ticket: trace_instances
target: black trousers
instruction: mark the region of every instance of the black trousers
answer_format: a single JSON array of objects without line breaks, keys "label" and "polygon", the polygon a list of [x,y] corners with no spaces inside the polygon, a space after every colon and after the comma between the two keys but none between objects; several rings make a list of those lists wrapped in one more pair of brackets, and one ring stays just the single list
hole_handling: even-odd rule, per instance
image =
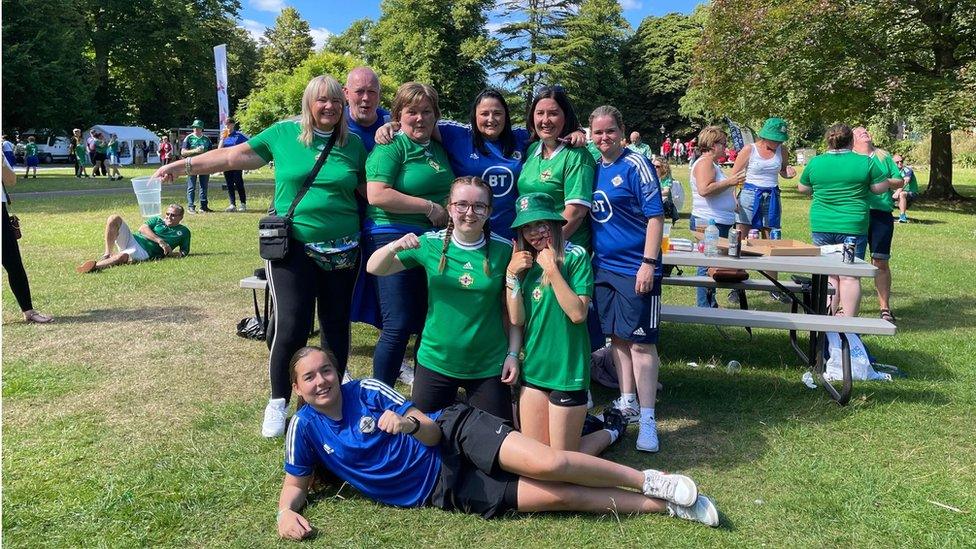
[{"label": "black trousers", "polygon": [[236,204],[235,195],[235,189],[236,189],[242,204],[246,204],[246,195],[244,185],[243,174],[242,170],[232,170],[223,172],[229,195],[231,205]]},{"label": "black trousers", "polygon": [[457,402],[458,388],[464,388],[468,398],[468,404],[510,422],[513,418],[512,395],[511,388],[503,383],[498,375],[487,378],[473,379],[452,378],[418,364],[415,370],[415,377],[411,393],[411,399],[419,410],[426,413],[443,409]]},{"label": "black trousers", "polygon": [[306,345],[313,322],[313,311],[317,308],[321,336],[320,345],[331,350],[337,358],[340,379],[345,372],[350,348],[350,315],[353,290],[358,272],[357,268],[329,271],[324,271],[305,254],[303,243],[293,240],[289,244],[289,251],[284,259],[276,261],[267,261],[267,276],[274,305],[273,326],[269,330],[270,346],[269,372],[271,384],[271,398],[284,398],[290,401],[291,391],[289,364],[291,357],[297,350]]},{"label": "black trousers", "polygon": [[11,289],[22,311],[32,310],[33,308],[29,283],[17,240],[14,235],[6,203],[2,204],[2,266],[6,270]]}]

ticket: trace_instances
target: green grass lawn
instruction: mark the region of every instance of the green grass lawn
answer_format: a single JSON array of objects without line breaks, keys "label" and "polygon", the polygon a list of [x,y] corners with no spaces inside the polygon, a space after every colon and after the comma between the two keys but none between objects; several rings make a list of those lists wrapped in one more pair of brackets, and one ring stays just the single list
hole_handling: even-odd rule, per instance
[{"label": "green grass lawn", "polygon": [[[638,467],[681,471],[692,475],[723,511],[722,528],[714,529],[661,517],[517,515],[493,521],[431,509],[400,510],[373,504],[347,488],[317,494],[305,514],[322,532],[312,545],[369,547],[548,546],[562,547],[715,546],[889,546],[970,547],[976,544],[976,438],[973,434],[976,421],[976,300],[971,269],[976,262],[976,207],[921,204],[910,213],[917,222],[896,227],[892,266],[894,273],[893,309],[900,322],[898,336],[864,338],[880,362],[898,365],[911,377],[891,383],[857,383],[851,405],[842,408],[800,383],[801,369],[784,332],[757,330],[753,342],[733,331],[728,340],[712,327],[665,324],[659,349],[663,362],[658,410],[662,450],[657,456],[635,452],[633,430],[606,457]],[[3,289],[3,537],[5,546],[287,546],[276,538],[274,520],[282,470],[282,441],[261,439],[259,428],[268,393],[266,346],[234,335],[236,321],[251,314],[251,298],[236,283],[259,265],[254,228],[270,197],[271,186],[252,186],[249,213],[186,216],[194,235],[192,257],[113,269],[93,275],[76,275],[75,265],[100,253],[104,218],[119,211],[133,226],[140,221],[132,193],[16,198],[12,209],[21,217],[25,235],[21,242],[37,308],[58,318],[53,325],[25,325],[5,282]],[[785,190],[784,238],[808,239],[808,200]],[[352,373],[367,376],[376,331],[356,324],[353,331]],[[91,187],[69,176],[46,175],[18,186],[17,192]],[[976,196],[976,170],[958,171],[957,188],[967,196]],[[667,287],[666,303],[693,304],[692,290]],[[862,315],[876,316],[879,308],[867,281]],[[216,210],[228,204],[216,178],[210,204]],[[164,189],[164,202],[185,200],[178,185]],[[771,310],[782,306],[759,294],[750,301]],[[728,374],[722,366],[733,358],[744,364],[740,373]],[[615,395],[597,386],[593,395],[600,406]],[[99,186],[128,187],[128,182],[101,182]],[[247,181],[267,180],[267,172],[258,172]],[[687,184],[686,167],[675,174]]]}]

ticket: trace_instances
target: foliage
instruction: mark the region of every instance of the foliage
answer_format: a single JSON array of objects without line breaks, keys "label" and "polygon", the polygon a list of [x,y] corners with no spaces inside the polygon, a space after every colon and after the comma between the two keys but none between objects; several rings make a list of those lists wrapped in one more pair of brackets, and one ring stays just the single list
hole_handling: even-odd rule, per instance
[{"label": "foliage", "polygon": [[307,59],[312,53],[314,44],[309,25],[294,7],[284,7],[276,19],[274,25],[266,29],[261,40],[261,74],[268,74],[292,69]]},{"label": "foliage", "polygon": [[496,32],[503,37],[503,46],[499,55],[505,67],[501,74],[507,84],[511,84],[527,100],[531,98],[534,91],[539,85],[563,83],[559,80],[571,76],[570,59],[556,55],[554,48],[567,34],[567,22],[579,8],[580,0],[499,0],[496,4],[501,19],[506,21]]},{"label": "foliage", "polygon": [[[314,54],[295,68],[276,72],[266,75],[260,87],[254,89],[248,97],[243,100],[237,114],[237,119],[243,132],[253,135],[277,121],[299,114],[301,109],[301,100],[305,87],[313,77],[324,74],[332,75],[341,83],[345,82],[348,72],[354,68],[363,65],[363,61],[350,55],[343,55],[327,51],[322,51]],[[388,76],[380,75],[382,96],[391,97],[394,85]]]},{"label": "foliage", "polygon": [[486,66],[492,62],[499,42],[488,37],[486,29],[486,11],[493,4],[493,0],[456,0],[452,2],[430,2],[426,0],[382,0],[382,13],[373,35],[377,44],[377,64],[382,71],[398,82],[418,81],[430,84],[438,91],[442,115],[460,118],[467,113],[469,101],[487,84]]},{"label": "foliage", "polygon": [[350,55],[362,59],[369,65],[375,61],[375,42],[373,34],[376,23],[367,17],[353,21],[344,32],[329,37],[323,49],[331,52]]}]

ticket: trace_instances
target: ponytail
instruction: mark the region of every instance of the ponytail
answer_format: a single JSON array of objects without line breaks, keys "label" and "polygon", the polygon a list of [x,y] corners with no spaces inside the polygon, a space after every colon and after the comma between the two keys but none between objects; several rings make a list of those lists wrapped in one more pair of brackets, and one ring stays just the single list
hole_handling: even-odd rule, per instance
[{"label": "ponytail", "polygon": [[448,223],[445,229],[445,233],[441,255],[438,266],[438,273],[443,273],[446,266],[446,255],[453,232],[454,226],[453,219],[449,218]]}]

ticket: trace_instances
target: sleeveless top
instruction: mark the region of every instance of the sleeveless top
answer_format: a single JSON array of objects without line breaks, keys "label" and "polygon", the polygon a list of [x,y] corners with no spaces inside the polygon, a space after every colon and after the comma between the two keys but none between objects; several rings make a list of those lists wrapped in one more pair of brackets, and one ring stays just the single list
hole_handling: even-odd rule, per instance
[{"label": "sleeveless top", "polygon": [[782,167],[782,146],[777,147],[773,156],[769,159],[765,159],[760,156],[758,148],[755,143],[751,144],[752,150],[748,162],[745,182],[761,188],[774,188],[778,186],[778,175]]},{"label": "sleeveless top", "polygon": [[[705,158],[700,158],[691,166],[690,185],[693,198],[692,216],[706,220],[713,219],[719,224],[730,225],[735,222],[735,214],[736,200],[734,187],[729,187],[717,194],[706,197],[700,196],[697,190],[696,179],[694,175],[694,167]],[[726,178],[719,165],[712,162],[715,170],[715,181],[722,181]]]}]

